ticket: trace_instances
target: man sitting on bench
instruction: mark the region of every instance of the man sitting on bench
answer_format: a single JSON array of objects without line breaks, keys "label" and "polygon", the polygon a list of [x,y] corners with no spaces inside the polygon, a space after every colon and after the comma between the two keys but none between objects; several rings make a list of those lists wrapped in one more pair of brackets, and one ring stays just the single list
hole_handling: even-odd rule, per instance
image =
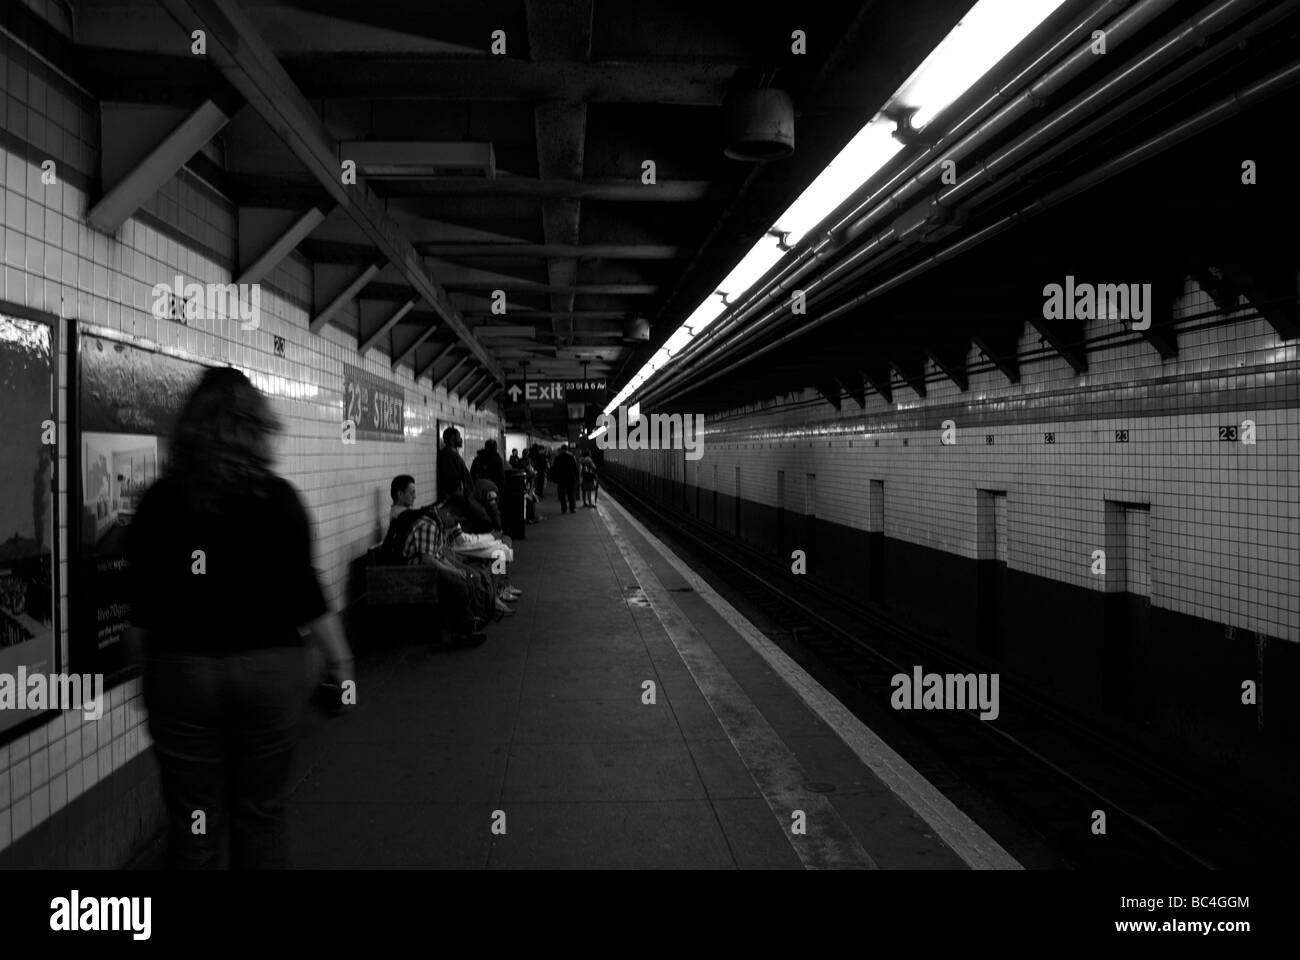
[{"label": "man sitting on bench", "polygon": [[450,622],[453,642],[469,645],[479,645],[487,638],[481,629],[496,604],[475,573],[448,555],[445,549],[445,535],[434,510],[414,510],[416,491],[414,477],[400,474],[391,482],[390,495],[393,501],[388,532],[379,552],[379,563],[389,565],[431,564],[438,569],[438,601]]}]

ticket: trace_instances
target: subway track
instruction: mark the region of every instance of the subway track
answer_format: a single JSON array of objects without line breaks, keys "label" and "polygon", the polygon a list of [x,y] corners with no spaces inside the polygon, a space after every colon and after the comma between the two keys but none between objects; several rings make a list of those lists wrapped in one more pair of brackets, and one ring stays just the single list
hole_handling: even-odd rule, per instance
[{"label": "subway track", "polygon": [[[771,638],[1028,868],[1067,868],[1110,871],[1152,869],[1201,870],[1290,866],[1300,856],[1291,815],[1263,807],[1246,807],[1221,792],[1216,783],[1190,775],[1143,746],[1047,702],[1003,672],[1000,678],[1000,714],[996,720],[981,721],[976,710],[893,710],[891,677],[923,664],[926,673],[982,673],[989,669],[893,620],[886,613],[817,584],[813,576],[794,578],[787,566],[697,518],[664,507],[641,490],[607,475],[605,480],[622,503],[753,620]],[[1105,815],[1105,834],[1093,832],[1097,810]]]}]

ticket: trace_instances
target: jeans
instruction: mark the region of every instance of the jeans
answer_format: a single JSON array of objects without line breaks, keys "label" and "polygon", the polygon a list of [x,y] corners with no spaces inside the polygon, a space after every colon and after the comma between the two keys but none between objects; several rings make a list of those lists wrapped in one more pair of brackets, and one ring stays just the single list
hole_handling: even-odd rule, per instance
[{"label": "jeans", "polygon": [[485,618],[482,600],[463,576],[446,571],[440,568],[438,572],[438,602],[441,614],[447,627],[453,633],[473,633],[475,617]]},{"label": "jeans", "polygon": [[[279,647],[224,654],[164,654],[149,656],[144,667],[143,690],[170,823],[165,864],[172,869],[220,869],[227,827],[230,833],[229,865],[235,869],[284,869],[290,864],[286,809],[296,731],[309,695],[308,660],[303,647]],[[204,831],[196,832],[202,821],[194,816],[199,810],[205,815]]]},{"label": "jeans", "polygon": [[557,492],[563,512],[575,512],[575,504],[574,485],[556,483]]}]

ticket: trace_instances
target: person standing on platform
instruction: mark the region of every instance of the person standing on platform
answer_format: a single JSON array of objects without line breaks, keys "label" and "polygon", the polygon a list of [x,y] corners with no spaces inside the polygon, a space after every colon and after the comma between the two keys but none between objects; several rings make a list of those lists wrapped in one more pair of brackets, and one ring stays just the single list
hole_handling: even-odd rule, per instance
[{"label": "person standing on platform", "polygon": [[463,445],[463,440],[459,431],[453,427],[448,427],[443,432],[443,444],[438,453],[436,467],[436,496],[439,503],[458,493],[470,494],[474,482],[459,450]]},{"label": "person standing on platform", "polygon": [[503,490],[505,486],[505,465],[499,453],[497,440],[490,439],[485,442],[484,453],[484,471],[481,477],[475,475],[474,480],[486,478],[495,484],[498,490]]},{"label": "person standing on platform", "polygon": [[594,508],[596,504],[595,498],[598,485],[598,472],[594,461],[589,452],[584,451],[579,462],[579,470],[584,508]]},{"label": "person standing on platform", "polygon": [[575,490],[578,479],[578,468],[577,461],[569,450],[567,444],[562,444],[556,456],[553,470],[557,493],[563,513],[576,513]]},{"label": "person standing on platform", "polygon": [[[143,658],[143,692],[170,822],[165,863],[171,868],[210,869],[221,867],[229,830],[229,866],[240,870],[289,867],[286,803],[299,720],[309,697],[309,663],[302,633],[311,634],[323,646],[331,678],[346,691],[353,687],[352,657],[338,617],[329,611],[313,564],[311,522],[299,493],[273,471],[272,433],[280,427],[266,400],[243,373],[231,367],[208,369],[187,399],[176,423],[166,473],[142,496],[127,534],[128,578],[132,607],[128,647]],[[206,830],[195,831],[196,813],[203,813]]]},{"label": "person standing on platform", "polygon": [[544,494],[548,470],[547,458],[540,444],[534,444],[531,453],[531,459],[537,474],[536,480],[535,491],[538,500],[544,500]]}]

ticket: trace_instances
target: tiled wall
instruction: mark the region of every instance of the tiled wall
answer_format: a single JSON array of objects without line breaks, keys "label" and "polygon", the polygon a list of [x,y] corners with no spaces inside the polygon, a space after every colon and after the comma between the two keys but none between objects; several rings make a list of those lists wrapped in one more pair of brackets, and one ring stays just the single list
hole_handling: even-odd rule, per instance
[{"label": "tiled wall", "polygon": [[[886,536],[970,558],[978,557],[977,491],[1006,492],[1008,566],[1090,590],[1116,589],[1123,577],[1092,575],[1091,554],[1107,546],[1106,503],[1149,504],[1149,583],[1133,583],[1129,592],[1150,593],[1152,605],[1294,642],[1300,637],[1300,344],[1281,342],[1271,327],[1243,304],[1225,316],[1190,279],[1177,306],[1179,355],[1168,361],[1115,320],[1089,321],[1088,373],[1080,377],[1026,325],[1019,344],[1021,383],[1013,385],[996,369],[972,373],[966,394],[931,365],[924,399],[895,377],[892,404],[869,392],[865,411],[846,397],[839,414],[815,393],[706,419],[704,457],[682,462],[681,453],[606,451],[607,460],[696,484],[733,496],[739,467],[746,500],[777,506],[777,471],[785,471],[785,505],[803,504],[807,474],[816,475],[816,516],[845,526],[868,530],[869,480],[884,481]],[[1219,440],[1219,429],[1250,419],[1257,424],[1255,445]],[[951,418],[957,427],[956,445],[940,444],[941,424]],[[981,365],[980,353],[972,348],[967,363]],[[1128,442],[1115,442],[1118,430],[1127,430]]]},{"label": "tiled wall", "polygon": [[[98,105],[11,36],[0,30],[0,76],[5,82],[0,105],[0,241],[4,259],[0,299],[180,350],[207,362],[230,362],[242,368],[270,396],[287,429],[278,442],[278,470],[301,491],[315,523],[315,562],[331,605],[337,610],[345,603],[349,565],[378,541],[387,522],[389,481],[396,473],[411,472],[432,492],[438,418],[465,424],[470,454],[500,429],[495,413],[468,409],[444,390],[413,383],[409,368],[395,374],[380,349],[358,358],[354,337],[330,326],[317,335],[308,331],[311,266],[295,253],[262,284],[260,329],[249,332],[231,321],[197,320],[185,325],[152,317],[150,287],[182,273],[188,282],[230,282],[237,233],[234,207],[195,177],[182,170],[111,238],[86,226],[88,184],[98,175]],[[0,851],[125,764],[149,745],[138,680],[110,690],[104,718],[89,722],[73,711],[0,746]],[[406,389],[406,442],[340,442],[344,363],[363,368]],[[67,343],[61,338],[59,516],[62,643],[66,658],[68,613],[67,568],[68,527]],[[42,15],[56,10],[54,24],[67,31],[61,4],[29,0],[28,5]],[[40,161],[55,159],[59,183],[42,184]],[[285,358],[276,357],[272,346],[274,335],[285,337]],[[187,236],[202,240],[187,247]]]}]

